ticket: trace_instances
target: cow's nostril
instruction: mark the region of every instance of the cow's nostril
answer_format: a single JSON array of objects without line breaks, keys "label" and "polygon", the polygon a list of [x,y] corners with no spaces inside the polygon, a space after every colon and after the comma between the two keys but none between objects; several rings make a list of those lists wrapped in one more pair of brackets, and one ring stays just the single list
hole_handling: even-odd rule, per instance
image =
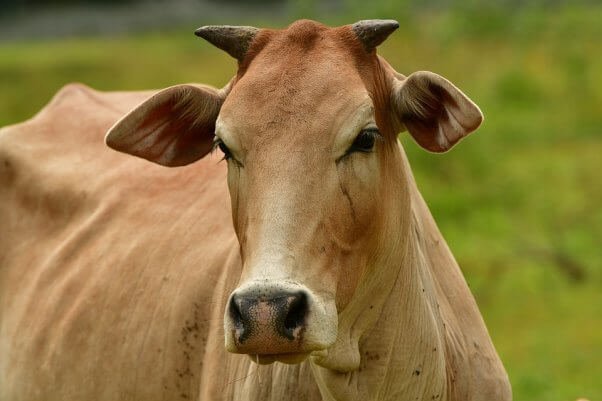
[{"label": "cow's nostril", "polygon": [[239,330],[243,329],[243,316],[240,308],[241,306],[241,300],[236,294],[231,297],[229,308],[229,314],[232,322],[235,328]]},{"label": "cow's nostril", "polygon": [[288,338],[293,339],[297,336],[296,330],[304,325],[304,323],[308,308],[307,303],[307,296],[303,291],[291,296],[291,298],[288,311],[284,320],[284,328]]}]

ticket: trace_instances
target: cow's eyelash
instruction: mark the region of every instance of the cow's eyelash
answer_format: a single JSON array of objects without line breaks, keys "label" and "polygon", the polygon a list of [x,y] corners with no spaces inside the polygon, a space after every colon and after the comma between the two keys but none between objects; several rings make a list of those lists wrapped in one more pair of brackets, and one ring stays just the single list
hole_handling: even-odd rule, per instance
[{"label": "cow's eyelash", "polygon": [[217,151],[218,147],[220,151],[221,150],[223,154],[223,156],[221,160],[228,160],[232,158],[232,154],[230,150],[229,149],[219,137],[215,137],[214,141],[213,142],[213,146],[211,152]]},{"label": "cow's eyelash", "polygon": [[378,140],[383,140],[382,136],[377,128],[366,128],[361,131],[357,136],[352,144],[346,153],[358,152],[367,153],[372,151],[375,143]]}]

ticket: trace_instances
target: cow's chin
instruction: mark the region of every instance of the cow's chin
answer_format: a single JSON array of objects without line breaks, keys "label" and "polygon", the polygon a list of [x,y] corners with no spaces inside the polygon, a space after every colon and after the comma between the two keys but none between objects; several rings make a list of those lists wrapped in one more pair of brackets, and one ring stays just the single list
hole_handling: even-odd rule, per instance
[{"label": "cow's chin", "polygon": [[271,364],[274,362],[279,362],[287,364],[298,364],[304,361],[311,354],[308,352],[306,353],[296,353],[274,354],[247,354],[253,361],[261,365],[266,365]]}]

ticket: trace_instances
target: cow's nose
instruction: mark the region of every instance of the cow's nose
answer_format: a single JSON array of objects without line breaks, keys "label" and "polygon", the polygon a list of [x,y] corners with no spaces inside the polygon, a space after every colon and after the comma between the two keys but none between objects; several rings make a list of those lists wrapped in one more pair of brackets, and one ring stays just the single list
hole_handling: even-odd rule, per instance
[{"label": "cow's nose", "polygon": [[270,342],[280,342],[285,339],[291,341],[298,339],[302,336],[306,316],[308,312],[308,304],[306,292],[301,291],[294,292],[278,292],[267,295],[257,295],[233,294],[229,306],[229,313],[235,331],[234,336],[239,346],[248,343],[262,342],[268,347]]}]

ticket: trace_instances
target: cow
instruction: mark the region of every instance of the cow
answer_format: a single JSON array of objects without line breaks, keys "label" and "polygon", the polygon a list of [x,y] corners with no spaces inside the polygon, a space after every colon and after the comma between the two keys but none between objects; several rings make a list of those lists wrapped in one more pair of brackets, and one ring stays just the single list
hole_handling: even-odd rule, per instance
[{"label": "cow", "polygon": [[239,64],[235,76],[222,90],[199,84],[178,85],[159,91],[101,93],[78,83],[66,86],[31,120],[0,130],[0,400],[280,400],[399,400],[500,401],[512,399],[509,380],[462,274],[418,190],[397,134],[405,130],[425,150],[443,153],[479,126],[483,117],[478,107],[449,81],[431,72],[397,73],[375,50],[400,24],[391,20],[369,20],[332,28],[304,19],[282,30],[227,26],[205,26],[195,33],[233,56]]}]

